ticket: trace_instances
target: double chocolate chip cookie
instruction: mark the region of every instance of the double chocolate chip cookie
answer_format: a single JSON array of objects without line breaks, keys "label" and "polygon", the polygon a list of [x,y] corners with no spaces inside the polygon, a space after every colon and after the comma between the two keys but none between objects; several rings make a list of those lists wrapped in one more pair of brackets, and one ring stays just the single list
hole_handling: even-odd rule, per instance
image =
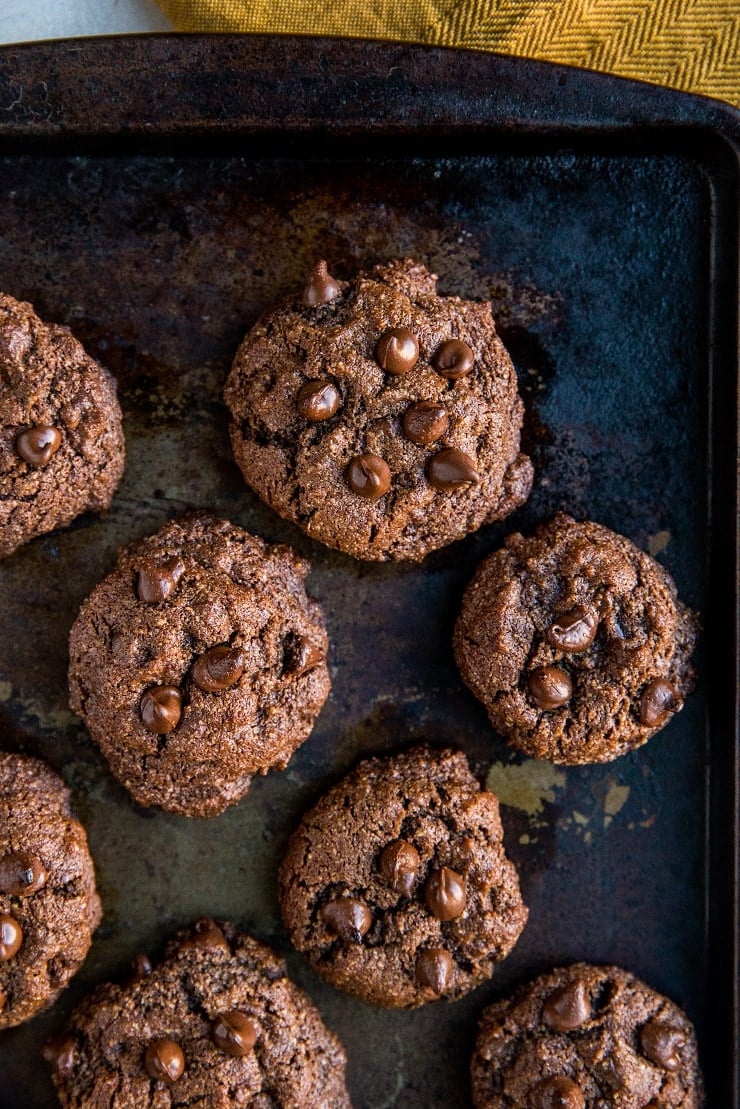
[{"label": "double chocolate chip cookie", "polygon": [[392,757],[366,759],[316,804],[293,834],[280,869],[279,884],[283,918],[296,948],[305,954],[315,969],[335,986],[380,1007],[414,1007],[440,998],[457,999],[492,975],[494,967],[513,947],[527,919],[515,870],[504,853],[497,798],[480,788],[462,753],[423,746]]},{"label": "double chocolate chip cookie", "polygon": [[287,978],[285,964],[265,946],[228,925],[204,919],[171,940],[163,961],[154,967],[144,956],[137,959],[134,978],[126,985],[104,984],[76,1009],[64,1034],[47,1044],[45,1054],[63,1107],[106,1106],[115,1109],[177,1109],[186,1107],[280,1109],[350,1109],[344,1078],[345,1056],[339,1041],[326,1027],[311,1000]]},{"label": "double chocolate chip cookie", "polygon": [[417,560],[489,522],[505,517],[526,500],[532,484],[532,465],[519,449],[523,410],[512,362],[497,335],[489,304],[436,295],[436,278],[420,263],[407,259],[382,264],[348,282],[334,280],[320,262],[301,293],[281,302],[254,325],[236,354],[225,392],[234,454],[246,481],[270,506],[318,540],[361,559]]},{"label": "double chocolate chip cookie", "polygon": [[629,540],[594,522],[579,523],[560,513],[531,537],[515,534],[481,564],[465,593],[454,635],[454,652],[463,680],[486,707],[493,726],[528,756],[566,764],[607,762],[643,744],[679,711],[694,682],[690,658],[698,627],[696,616],[677,599],[675,584],[666,570]]},{"label": "double chocolate chip cookie", "polygon": [[608,1105],[627,1109],[699,1109],[705,1103],[694,1030],[684,1011],[624,970],[579,963],[544,974],[484,1011],[471,1067],[475,1109],[605,1109]]},{"label": "double chocolate chip cookie", "polygon": [[310,565],[287,547],[271,546],[228,522],[205,515],[194,515],[167,523],[158,533],[122,549],[115,569],[86,599],[70,633],[70,688],[72,709],[82,716],[117,777],[140,803],[191,816],[213,816],[241,798],[248,790],[252,776],[272,768],[284,769],[295,749],[307,738],[331,685],[326,664],[327,638],[320,606],[306,596],[304,582]]},{"label": "double chocolate chip cookie", "polygon": [[18,754],[0,753],[0,1029],[17,1025],[53,1002],[82,964],[90,947],[93,933],[102,917],[85,830],[71,814],[68,790],[60,777],[42,761]]},{"label": "double chocolate chip cookie", "polygon": [[66,327],[42,323],[29,304],[0,293],[0,557],[8,555],[28,540],[66,525],[85,511],[107,509],[123,472],[125,452],[121,413],[112,376],[88,355]]}]

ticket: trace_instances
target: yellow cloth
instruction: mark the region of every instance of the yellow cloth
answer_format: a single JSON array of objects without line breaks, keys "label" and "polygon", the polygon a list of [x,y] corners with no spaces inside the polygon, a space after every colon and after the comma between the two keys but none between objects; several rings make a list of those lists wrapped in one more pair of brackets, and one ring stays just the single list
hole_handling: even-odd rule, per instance
[{"label": "yellow cloth", "polygon": [[157,0],[178,30],[333,35],[457,46],[567,64],[638,79],[719,98],[740,107],[740,0]]}]

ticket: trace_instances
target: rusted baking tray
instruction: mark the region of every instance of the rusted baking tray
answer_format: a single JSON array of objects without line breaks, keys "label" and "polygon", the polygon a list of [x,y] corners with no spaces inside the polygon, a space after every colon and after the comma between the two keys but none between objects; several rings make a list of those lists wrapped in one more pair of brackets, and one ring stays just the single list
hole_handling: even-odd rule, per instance
[{"label": "rusted baking tray", "polygon": [[[0,724],[2,746],[41,755],[64,774],[89,833],[106,913],[85,966],[53,1010],[0,1037],[1,1109],[47,1109],[55,1100],[38,1048],[85,990],[124,973],[139,950],[156,955],[170,930],[206,913],[234,920],[281,951],[347,1049],[355,1109],[446,1109],[470,1105],[467,1070],[477,1019],[487,1002],[530,973],[579,958],[624,966],[686,1007],[698,1030],[710,1109],[737,1106],[737,742],[736,721],[738,114],[713,102],[573,70],[464,52],[330,40],[168,36],[38,44],[0,50],[0,287],[71,330],[118,377],[128,446],[127,471],[111,511],[34,542],[0,564]],[[520,375],[536,477],[532,500],[520,514],[433,555],[421,566],[362,564],[322,548],[276,517],[246,489],[230,455],[221,389],[240,336],[277,296],[302,284],[313,260],[324,256],[337,276],[398,254],[418,256],[439,275],[440,292],[490,298]],[[292,543],[314,562],[308,586],[327,611],[334,690],[311,737],[284,772],[258,780],[241,804],[212,821],[191,821],[137,808],[113,779],[83,728],[66,707],[66,636],[82,599],[112,566],[117,547],[189,507],[207,507],[267,538]],[[298,814],[362,754],[393,750],[419,738],[461,746],[502,799],[507,848],[519,869],[531,921],[492,981],[461,1001],[404,1013],[374,1010],[325,986],[290,949],[277,912],[274,873]],[[559,508],[603,522],[656,554],[675,576],[681,596],[702,615],[697,688],[678,717],[645,747],[609,765],[565,769],[516,757],[493,731],[454,668],[450,638],[462,591],[478,561],[511,529],[529,529]]]}]

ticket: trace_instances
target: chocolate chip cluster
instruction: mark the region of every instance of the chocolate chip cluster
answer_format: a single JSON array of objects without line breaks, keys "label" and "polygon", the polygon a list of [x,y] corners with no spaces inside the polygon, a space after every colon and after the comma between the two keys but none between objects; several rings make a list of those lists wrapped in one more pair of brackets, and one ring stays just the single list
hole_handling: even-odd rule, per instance
[{"label": "chocolate chip cluster", "polygon": [[[6,894],[13,898],[27,898],[41,890],[48,880],[48,872],[38,856],[29,852],[10,852],[0,858],[0,894]],[[8,913],[1,913],[0,918],[0,963],[8,962],[16,956],[23,942],[23,933],[21,925],[15,917]],[[0,1013],[5,1007],[8,998],[0,988]]]}]

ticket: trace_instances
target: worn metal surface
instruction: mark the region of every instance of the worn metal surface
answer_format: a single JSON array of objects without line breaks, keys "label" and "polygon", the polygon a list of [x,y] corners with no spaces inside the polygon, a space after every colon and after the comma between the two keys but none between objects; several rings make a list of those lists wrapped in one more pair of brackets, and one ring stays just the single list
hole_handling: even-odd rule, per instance
[{"label": "worn metal surface", "polygon": [[[576,958],[622,964],[685,1006],[697,1025],[712,1107],[733,1105],[736,854],[731,660],[733,651],[736,235],[737,165],[723,135],[738,135],[736,117],[708,103],[552,67],[437,51],[343,43],[181,38],[39,46],[0,52],[0,286],[71,329],[118,376],[128,448],[128,467],[111,512],[34,542],[0,565],[0,742],[42,756],[64,774],[89,833],[106,914],[84,968],[53,1010],[0,1037],[0,1107],[43,1109],[56,1103],[38,1049],[85,990],[125,971],[134,953],[157,953],[170,930],[204,913],[231,918],[280,950],[346,1045],[355,1109],[427,1109],[469,1105],[467,1066],[478,1016],[488,1000],[527,974]],[[491,299],[521,377],[536,475],[532,499],[520,514],[433,555],[420,567],[361,564],[316,545],[255,500],[231,459],[220,391],[243,331],[320,256],[343,278],[359,266],[400,254],[416,255],[439,274],[440,291]],[[313,559],[309,589],[324,605],[330,630],[333,691],[312,736],[283,772],[258,780],[242,803],[213,821],[190,821],[133,806],[66,705],[66,636],[82,599],[112,566],[117,547],[189,506],[209,508],[269,539],[290,542]],[[519,869],[531,922],[493,981],[461,1002],[404,1013],[376,1011],[325,986],[289,948],[278,914],[273,877],[287,836],[304,808],[361,755],[395,749],[419,737],[461,746],[502,799],[507,848]],[[460,596],[476,564],[511,528],[529,528],[559,508],[599,520],[654,552],[674,574],[681,596],[703,614],[698,689],[675,720],[643,749],[604,767],[559,768],[513,756],[455,672],[450,640]]]}]

